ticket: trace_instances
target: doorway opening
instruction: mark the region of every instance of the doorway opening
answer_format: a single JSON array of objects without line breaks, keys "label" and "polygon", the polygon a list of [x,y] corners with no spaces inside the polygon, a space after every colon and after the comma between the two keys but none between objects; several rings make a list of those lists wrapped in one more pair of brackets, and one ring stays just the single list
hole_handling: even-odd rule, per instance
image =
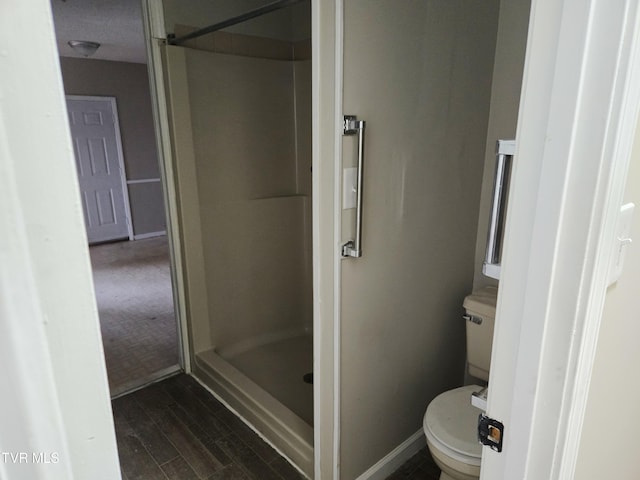
[{"label": "doorway opening", "polygon": [[[181,370],[180,336],[176,319],[163,189],[154,130],[140,7],[133,2],[119,2],[118,12],[108,13],[126,18],[126,23],[108,20],[114,31],[98,33],[92,31],[92,25],[106,22],[105,12],[91,3],[84,5],[52,2],[62,74],[86,227],[111,397],[116,397]],[[79,38],[92,38],[102,43],[90,59],[72,49],[68,42]],[[132,47],[116,49],[108,36],[131,36],[132,28],[140,37],[127,39]]]},{"label": "doorway opening", "polygon": [[90,252],[95,290],[102,333],[103,345],[111,395],[116,397],[179,371],[179,359],[175,312],[171,287],[170,261],[166,235],[141,240],[117,242],[90,246]]}]

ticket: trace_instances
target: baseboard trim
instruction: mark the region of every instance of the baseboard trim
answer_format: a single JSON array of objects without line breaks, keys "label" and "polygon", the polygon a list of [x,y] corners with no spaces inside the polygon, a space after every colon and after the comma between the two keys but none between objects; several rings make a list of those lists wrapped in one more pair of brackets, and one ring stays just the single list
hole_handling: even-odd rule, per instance
[{"label": "baseboard trim", "polygon": [[422,448],[426,448],[426,439],[421,428],[406,440],[394,449],[379,461],[358,477],[356,480],[384,480],[395,471],[410,458]]},{"label": "baseboard trim", "polygon": [[127,180],[127,184],[130,185],[140,184],[149,183],[159,183],[161,180],[161,178],[147,178],[145,179]]},{"label": "baseboard trim", "polygon": [[134,235],[133,239],[135,240],[139,240],[151,238],[156,237],[163,236],[167,234],[166,230],[162,230],[164,231],[159,231],[146,233],[137,235]]}]

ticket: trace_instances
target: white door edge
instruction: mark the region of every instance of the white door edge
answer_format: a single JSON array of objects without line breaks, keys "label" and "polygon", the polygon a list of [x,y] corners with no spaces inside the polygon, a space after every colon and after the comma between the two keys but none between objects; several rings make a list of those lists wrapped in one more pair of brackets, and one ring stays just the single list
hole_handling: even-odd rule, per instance
[{"label": "white door edge", "polygon": [[114,117],[115,140],[116,144],[121,185],[123,196],[128,239],[129,241],[134,240],[134,237],[130,204],[124,159],[119,121],[119,116],[117,108],[117,102],[116,97],[110,96],[95,96],[73,95],[65,95],[66,99],[70,100],[91,101],[109,101],[111,106]]},{"label": "white door edge", "polygon": [[[21,205],[24,200],[17,191],[13,165],[17,159],[9,153],[11,142],[5,129],[4,111],[0,111],[0,186],[3,192],[4,207],[0,211],[0,226],[4,232],[0,241],[0,248],[3,253],[3,267],[0,273],[0,309],[4,334],[0,336],[0,358],[5,369],[5,381],[11,384],[10,393],[3,395],[2,408],[12,413],[0,419],[0,443],[5,451],[11,453],[16,451],[31,452],[54,451],[57,458],[56,464],[45,478],[59,478],[72,476],[73,464],[68,459],[67,430],[63,417],[49,351],[46,332],[47,318],[35,280],[34,262]],[[20,474],[15,465],[6,460],[0,463],[0,477],[5,478]],[[38,473],[36,467],[24,465],[22,475]],[[30,362],[19,361],[18,352],[29,352]],[[15,419],[21,423],[23,428],[16,428]],[[28,368],[35,364],[39,368]]]},{"label": "white door edge", "polygon": [[594,219],[594,231],[601,230],[596,243],[599,247],[595,253],[593,269],[587,274],[581,308],[585,317],[583,332],[571,361],[575,366],[575,382],[568,385],[564,398],[563,417],[566,427],[559,432],[559,442],[564,448],[558,448],[554,464],[554,470],[558,478],[574,478],[582,428],[585,418],[589,389],[604,306],[609,275],[608,274],[611,253],[615,244],[617,220],[623,200],[640,106],[640,9],[630,3],[629,37],[628,56],[630,65],[628,73],[622,72],[616,83],[617,104],[619,111],[617,122],[612,122],[605,155],[610,155],[611,163],[609,179],[602,179],[604,191],[601,217]]},{"label": "white door edge", "polygon": [[339,267],[336,213],[338,193],[336,176],[339,160],[339,136],[337,128],[326,127],[335,123],[341,109],[341,103],[337,97],[339,90],[336,80],[341,77],[337,65],[339,34],[336,30],[338,18],[341,14],[335,1],[326,2],[312,1],[312,117],[313,121],[312,150],[313,259],[314,373],[314,479],[339,479],[340,400],[339,389],[340,362],[339,313]]},{"label": "white door edge", "polygon": [[342,212],[341,197],[342,143],[343,96],[344,60],[344,0],[335,0],[335,120],[334,127],[335,131],[334,144],[334,291],[334,357],[333,361],[334,373],[334,407],[333,452],[334,466],[333,479],[339,479],[341,474],[340,470],[341,460],[341,378],[342,320],[341,316],[342,294],[342,260],[340,252],[342,236],[341,227]]},{"label": "white door edge", "polygon": [[[4,412],[0,438],[2,453],[18,453],[59,452],[58,463],[1,464],[1,478],[67,479],[72,478],[121,478],[97,312],[71,140],[50,3],[43,0],[28,2],[10,0],[3,3],[3,11],[11,15],[0,15],[0,35],[3,51],[0,61],[1,68],[0,135],[0,180],[3,196],[0,218],[2,224],[0,290],[0,306],[3,328],[1,348],[6,387],[0,400]],[[30,35],[34,46],[25,62],[22,38],[26,25],[38,25]],[[38,133],[37,141],[33,141],[32,132]]]},{"label": "white door edge", "polygon": [[[514,194],[508,214],[502,277],[498,304],[487,415],[505,422],[504,449],[500,454],[484,448],[481,479],[503,479],[573,478],[581,431],[606,287],[607,270],[617,214],[622,200],[640,97],[640,71],[638,5],[633,0],[614,5],[600,0],[549,2],[533,0],[513,175]],[[612,91],[613,97],[593,94]],[[610,35],[621,30],[626,35]],[[606,118],[606,126],[596,120]]]}]

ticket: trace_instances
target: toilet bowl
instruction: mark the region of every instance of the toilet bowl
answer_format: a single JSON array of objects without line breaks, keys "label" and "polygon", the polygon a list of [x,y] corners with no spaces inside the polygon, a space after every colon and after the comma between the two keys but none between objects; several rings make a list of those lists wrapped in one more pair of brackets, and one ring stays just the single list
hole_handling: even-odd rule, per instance
[{"label": "toilet bowl", "polygon": [[[442,472],[440,480],[477,480],[480,475],[480,465],[482,448],[477,439],[478,415],[483,411],[472,404],[472,394],[484,390],[480,386],[470,385],[451,390],[438,395],[427,407],[423,425],[428,447],[434,460]],[[477,290],[463,300],[467,353],[467,371],[471,376],[486,382],[488,381],[491,355],[491,348],[494,328],[497,293],[497,287],[487,286]],[[486,390],[477,397],[486,399]],[[484,403],[476,398],[477,406]]]},{"label": "toilet bowl", "polygon": [[429,405],[425,414],[423,425],[429,450],[435,462],[442,471],[440,480],[478,480],[480,475],[480,465],[482,448],[477,439],[477,426],[478,416],[482,411],[471,404],[471,394],[478,391],[483,387],[474,385],[457,388],[443,393],[436,397]]}]

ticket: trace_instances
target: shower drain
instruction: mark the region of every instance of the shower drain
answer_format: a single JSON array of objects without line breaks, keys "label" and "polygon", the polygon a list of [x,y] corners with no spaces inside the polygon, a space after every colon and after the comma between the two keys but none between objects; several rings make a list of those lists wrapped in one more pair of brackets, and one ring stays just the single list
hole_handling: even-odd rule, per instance
[{"label": "shower drain", "polygon": [[304,382],[309,384],[313,384],[313,373],[308,373],[303,376],[303,380]]}]

